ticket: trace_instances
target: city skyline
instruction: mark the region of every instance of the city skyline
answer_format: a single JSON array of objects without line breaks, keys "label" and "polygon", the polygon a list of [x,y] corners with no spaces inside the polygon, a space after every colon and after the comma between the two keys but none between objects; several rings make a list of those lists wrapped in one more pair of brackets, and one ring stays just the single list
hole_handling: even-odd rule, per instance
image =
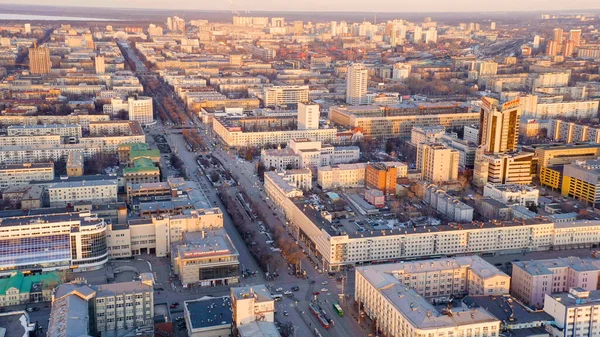
[{"label": "city skyline", "polygon": [[[597,2],[590,0],[575,0],[568,3],[560,2],[551,3],[541,0],[523,2],[515,0],[510,0],[499,3],[489,1],[459,0],[451,3],[437,0],[428,0],[424,2],[399,4],[389,0],[377,0],[366,3],[354,0],[350,1],[336,0],[318,1],[314,0],[291,3],[269,0],[253,0],[249,2],[242,2],[234,0],[228,1],[195,4],[185,0],[172,0],[168,9],[162,1],[154,0],[143,1],[139,0],[128,1],[116,0],[109,0],[91,5],[78,0],[58,0],[51,5],[56,6],[92,7],[111,8],[134,8],[158,10],[192,10],[225,11],[233,10],[242,12],[277,11],[300,12],[365,12],[369,13],[382,12],[412,13],[419,12],[423,13],[466,12],[500,12],[504,11],[519,12],[553,11],[600,10]],[[26,0],[18,3],[18,5],[49,5],[45,0]],[[0,0],[0,4],[15,4],[14,0]]]}]

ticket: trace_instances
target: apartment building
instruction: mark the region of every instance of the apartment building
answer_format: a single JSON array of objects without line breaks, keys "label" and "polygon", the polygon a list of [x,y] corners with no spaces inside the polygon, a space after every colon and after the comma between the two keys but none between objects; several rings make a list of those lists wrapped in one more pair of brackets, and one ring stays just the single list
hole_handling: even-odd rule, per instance
[{"label": "apartment building", "polygon": [[46,135],[44,136],[0,136],[0,146],[32,146],[38,144],[51,145],[56,146],[62,144],[62,140],[61,136],[55,135]]},{"label": "apartment building", "polygon": [[450,181],[456,181],[458,178],[458,172],[460,157],[459,152],[440,143],[429,143],[427,142],[418,144],[417,166],[421,171],[422,179],[429,182],[438,183]]},{"label": "apartment building", "polygon": [[89,131],[90,137],[99,137],[122,136],[137,136],[144,135],[144,132],[141,126],[141,124],[137,121],[110,120],[112,121],[93,121],[89,123]]},{"label": "apartment building", "polygon": [[47,189],[49,200],[51,207],[61,207],[78,203],[107,204],[113,203],[117,201],[118,184],[117,179],[106,179],[108,180],[74,181],[69,181],[51,184]]},{"label": "apartment building", "polygon": [[564,292],[545,296],[544,307],[544,311],[554,318],[554,324],[547,326],[551,336],[569,336],[576,337],[591,336],[597,333],[600,326],[598,323],[600,308],[600,290],[589,291],[579,288],[571,288],[568,292]]},{"label": "apartment building", "polygon": [[64,138],[67,138],[69,143],[73,143],[82,137],[82,126],[77,124],[52,124],[30,125],[11,125],[7,127],[7,136],[38,136],[57,135]]},{"label": "apartment building", "polygon": [[260,285],[237,287],[232,287],[230,290],[230,295],[232,300],[233,322],[238,327],[255,321],[274,322],[275,302],[271,296],[271,293],[265,285],[260,284]]},{"label": "apartment building", "polygon": [[[446,296],[438,296],[447,298],[453,295],[474,292],[479,292],[470,277],[483,281],[482,288],[493,293],[504,288],[508,289],[510,278],[492,266],[482,270],[476,264],[487,265],[486,262],[470,262],[466,256],[463,263],[461,258],[435,261],[429,260],[418,262],[416,266],[405,267],[400,264],[360,267],[356,268],[355,298],[363,307],[364,312],[372,319],[377,319],[379,328],[385,335],[406,337],[413,336],[428,336],[432,334],[447,336],[484,336],[497,337],[500,333],[500,321],[483,308],[453,308],[440,313],[427,299],[433,292],[441,292]],[[410,286],[419,282],[428,283],[438,291],[422,292]],[[411,271],[412,267],[417,267],[416,272]],[[505,283],[503,287],[495,284]],[[438,280],[440,285],[433,285]]]},{"label": "apartment building", "polygon": [[26,163],[22,164],[14,164],[0,165],[0,191],[8,187],[28,185],[32,181],[50,181],[54,179],[54,163]]},{"label": "apartment building", "polygon": [[183,240],[183,232],[198,232],[204,230],[223,228],[223,216],[219,208],[210,208],[201,210],[191,210],[184,214],[170,215],[166,212],[147,218],[138,218],[134,217],[129,219],[126,224],[120,225],[114,224],[110,225],[107,231],[107,237],[108,253],[111,258],[120,258],[143,254],[154,254],[158,257],[163,257],[170,253],[172,248],[172,244]]},{"label": "apartment building", "polygon": [[87,129],[91,121],[109,121],[111,116],[102,114],[98,115],[76,114],[71,114],[62,116],[54,115],[23,116],[18,116],[0,115],[0,124],[12,126],[20,126],[24,125],[29,126],[54,124],[59,125],[80,125],[82,129]]},{"label": "apartment building", "polygon": [[536,113],[534,117],[543,119],[554,118],[574,118],[578,119],[589,118],[595,118],[598,114],[598,110],[600,101],[596,100],[592,100],[588,101],[559,102],[539,103],[537,104]]},{"label": "apartment building", "polygon": [[352,105],[366,104],[365,97],[367,93],[368,85],[368,70],[364,64],[355,63],[350,65],[347,69],[346,76],[346,103]]},{"label": "apartment building", "polygon": [[517,204],[523,206],[538,205],[539,191],[537,188],[531,186],[514,184],[496,184],[488,183],[484,186],[483,193],[483,197],[488,197],[506,204]]},{"label": "apartment building", "polygon": [[122,100],[117,98],[113,98],[110,104],[106,104],[103,108],[103,113],[113,115],[122,110],[126,111],[128,114],[128,119],[132,121],[136,121],[143,125],[151,124],[153,121],[153,101],[152,97],[140,96],[135,95],[127,97],[127,100]]},{"label": "apartment building", "polygon": [[347,187],[360,187],[365,186],[365,179],[366,163],[358,163],[354,164],[342,164],[331,166],[327,166],[319,167],[317,181],[318,185],[323,189],[327,189]]},{"label": "apartment building", "polygon": [[97,285],[89,285],[73,283],[66,283],[59,286],[54,296],[48,329],[48,333],[54,336],[68,336],[72,334],[94,335],[102,333],[118,331],[122,332],[140,327],[152,327],[154,320],[154,282],[152,273],[141,273],[139,281],[117,283]]},{"label": "apartment building", "polygon": [[570,288],[581,288],[589,291],[598,289],[598,278],[600,275],[600,261],[588,258],[570,257],[560,257],[552,259],[512,262],[513,266],[511,290],[511,295],[520,300],[527,305],[536,308],[543,308],[545,296],[557,293],[568,292]]},{"label": "apartment building", "polygon": [[600,126],[579,124],[575,122],[569,122],[557,119],[553,119],[549,121],[547,137],[555,141],[558,141],[566,143],[583,142],[596,143],[600,143]]},{"label": "apartment building", "polygon": [[375,189],[380,191],[387,195],[388,194],[395,194],[396,188],[396,183],[398,175],[396,168],[392,166],[388,166],[383,163],[370,163],[366,165],[365,176],[365,187]]},{"label": "apartment building", "polygon": [[309,102],[309,86],[276,86],[268,87],[264,86],[260,97],[263,101],[263,105],[267,107],[279,106],[283,106],[292,104],[305,103]]},{"label": "apartment building", "polygon": [[263,146],[269,144],[287,144],[293,139],[306,138],[314,141],[327,142],[336,142],[338,130],[334,128],[311,130],[293,130],[277,131],[249,132],[243,131],[239,125],[234,125],[224,118],[215,117],[212,124],[213,130],[223,143],[228,146],[233,147]]},{"label": "apartment building", "polygon": [[439,189],[437,185],[429,184],[423,182],[421,185],[423,189],[423,201],[429,205],[439,213],[453,221],[464,223],[465,222],[471,222],[473,218],[474,209],[470,206],[462,202],[458,199],[447,194],[446,191]]},{"label": "apartment building", "polygon": [[239,254],[223,228],[218,228],[209,230],[202,230],[198,232],[183,232],[181,241],[173,244],[171,259],[174,273],[178,275],[182,284],[192,287],[196,286],[207,287],[237,284],[239,277]]},{"label": "apartment building", "polygon": [[377,138],[399,137],[405,139],[410,139],[412,127],[441,126],[451,128],[475,124],[479,124],[480,114],[476,112],[471,112],[468,107],[456,102],[426,103],[403,102],[399,104],[382,107],[372,106],[339,106],[331,107],[329,111],[329,119],[334,123],[349,129],[359,128],[365,136]]},{"label": "apartment building", "polygon": [[3,252],[0,256],[0,274],[7,275],[17,270],[24,271],[41,270],[46,271],[70,269],[74,271],[92,270],[103,267],[108,259],[106,240],[106,224],[104,220],[88,212],[78,213],[58,213],[46,215],[33,215],[4,217],[0,223],[0,246]]}]

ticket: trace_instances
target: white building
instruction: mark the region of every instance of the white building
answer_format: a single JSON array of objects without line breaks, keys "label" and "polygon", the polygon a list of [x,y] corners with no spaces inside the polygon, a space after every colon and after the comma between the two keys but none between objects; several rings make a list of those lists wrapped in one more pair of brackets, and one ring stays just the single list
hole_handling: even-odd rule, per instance
[{"label": "white building", "polygon": [[151,124],[153,121],[153,100],[151,97],[139,96],[129,97],[127,101],[128,105],[128,116],[129,120],[137,121],[143,125]]},{"label": "white building", "polygon": [[54,167],[53,163],[23,163],[25,164],[5,165],[0,165],[0,190],[4,189],[11,186],[18,186],[27,185],[32,181],[50,181],[54,179]]},{"label": "white building", "polygon": [[318,168],[318,176],[317,181],[319,186],[323,189],[328,189],[346,187],[363,187],[365,184],[365,179],[366,163],[357,163],[355,164],[341,164],[333,166],[324,166]]},{"label": "white building", "polygon": [[274,86],[270,87],[263,87],[261,97],[263,101],[264,106],[282,106],[290,104],[307,103],[309,100],[309,86]]},{"label": "white building", "polygon": [[348,67],[346,75],[346,103],[353,105],[365,104],[365,95],[367,94],[368,82],[368,69],[362,64],[358,63],[354,63]]},{"label": "white building", "polygon": [[56,135],[74,140],[76,140],[82,137],[82,126],[77,124],[68,124],[64,125],[54,124],[45,124],[41,125],[11,125],[7,127],[7,136],[37,136]]},{"label": "white building", "polygon": [[310,103],[306,104],[301,101],[298,105],[298,130],[307,130],[318,129],[319,127],[320,110],[318,104]]},{"label": "white building", "polygon": [[445,134],[446,130],[445,126],[414,126],[411,131],[411,141],[410,141],[413,146],[418,147],[419,144],[427,142],[436,142],[439,137]]},{"label": "white building", "polygon": [[[468,259],[479,259],[472,257],[442,260],[427,260],[415,263],[417,271],[411,271],[412,263],[406,267],[401,264],[391,264],[356,268],[355,298],[357,302],[364,306],[364,312],[372,319],[376,319],[379,327],[385,335],[403,337],[426,336],[432,335],[441,336],[449,336],[498,337],[500,332],[500,321],[483,308],[454,308],[449,312],[439,312],[426,298],[426,292],[417,291],[411,285],[429,283],[429,288],[437,288],[439,283],[439,291],[430,290],[429,294],[437,293],[437,297],[448,297],[454,293],[463,293],[484,294],[488,283],[503,282],[506,290],[511,279],[486,262],[480,261],[474,263]],[[490,286],[490,293],[501,295],[495,286]],[[477,264],[487,267],[488,269],[480,268]],[[438,296],[441,291],[445,296]]]},{"label": "white building", "polygon": [[458,176],[458,170],[460,158],[459,152],[440,143],[422,143],[418,146],[417,155],[417,166],[421,171],[421,175],[423,180],[430,182],[438,183],[457,180]]},{"label": "white building", "polygon": [[291,140],[287,148],[283,149],[262,149],[261,154],[261,160],[266,168],[274,168],[278,170],[301,168],[318,168],[318,167],[350,162],[359,160],[360,154],[360,149],[356,146],[336,147],[316,141],[311,141],[307,139],[300,138]]},{"label": "white building", "polygon": [[393,67],[392,78],[392,79],[403,80],[409,77],[411,70],[412,66],[410,64],[404,63],[395,63]]},{"label": "white building", "polygon": [[593,118],[597,117],[600,101],[596,100],[591,100],[589,101],[557,102],[555,103],[538,103],[536,109],[536,113],[534,117],[543,119],[554,118],[566,118],[570,117],[578,119],[589,118]]},{"label": "white building", "polygon": [[488,183],[484,186],[483,193],[483,197],[490,197],[505,204],[517,204],[522,206],[537,205],[539,196],[539,190],[534,187],[526,185],[504,184],[496,184]]},{"label": "white building", "polygon": [[255,286],[233,287],[230,289],[232,302],[233,322],[236,326],[241,326],[255,321],[274,322],[275,302],[271,295],[271,293],[265,285],[253,285]]},{"label": "white building", "polygon": [[469,125],[471,126],[464,126],[463,131],[463,140],[470,142],[474,144],[479,144],[479,130],[480,132],[479,126],[473,125]]},{"label": "white building", "polygon": [[473,218],[474,209],[470,206],[462,202],[456,198],[449,195],[443,190],[439,189],[436,185],[431,185],[423,184],[424,188],[423,195],[423,201],[428,204],[438,212],[456,222],[471,222]]},{"label": "white building", "polygon": [[554,318],[554,324],[547,326],[552,336],[566,336],[579,337],[596,335],[600,328],[598,321],[600,313],[600,290],[587,291],[581,288],[571,288],[568,292],[545,295],[544,306],[544,312],[550,315]]},{"label": "white building", "polygon": [[85,202],[99,205],[113,203],[117,201],[117,196],[118,184],[116,179],[110,179],[106,180],[76,181],[68,181],[52,184],[47,187],[50,205],[53,207],[59,207],[82,202]]}]

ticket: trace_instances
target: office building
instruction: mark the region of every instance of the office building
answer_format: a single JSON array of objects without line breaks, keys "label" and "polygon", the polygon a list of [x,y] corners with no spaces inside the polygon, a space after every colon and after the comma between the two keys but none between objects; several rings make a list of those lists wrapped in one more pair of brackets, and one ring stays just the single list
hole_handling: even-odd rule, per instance
[{"label": "office building", "polygon": [[45,75],[50,73],[51,67],[50,53],[50,49],[46,47],[38,47],[34,44],[33,48],[29,48],[29,72],[32,74],[38,74]]},{"label": "office building", "polygon": [[191,287],[199,286],[206,287],[237,284],[239,277],[239,254],[223,228],[216,228],[218,229],[204,230],[196,232],[183,232],[181,241],[174,244],[171,257],[174,274],[178,276],[182,284]]},{"label": "office building", "polygon": [[488,183],[484,186],[483,193],[483,197],[488,197],[506,204],[516,204],[524,206],[538,205],[539,190],[534,187],[525,185],[509,184],[496,184]]},{"label": "office building", "polygon": [[505,103],[500,106],[497,100],[486,97],[482,98],[482,106],[479,137],[479,144],[483,147],[485,152],[490,153],[501,153],[515,151],[518,145],[518,136],[520,117],[519,100],[515,100],[510,102]]},{"label": "office building", "polygon": [[151,97],[139,96],[134,97],[130,97],[127,99],[128,105],[128,120],[136,121],[143,125],[151,124],[153,121],[153,100]]},{"label": "office building", "polygon": [[545,296],[544,307],[544,311],[553,317],[554,322],[547,328],[552,336],[593,336],[600,328],[598,324],[598,314],[600,310],[600,290],[587,291],[581,288],[570,288],[568,292],[564,292]]},{"label": "office building", "polygon": [[[355,299],[364,309],[365,314],[378,322],[379,329],[386,335],[406,337],[413,336],[426,336],[430,333],[442,334],[446,336],[500,336],[500,321],[482,308],[448,308],[442,312],[429,302],[429,298],[449,298],[453,295],[476,293],[484,295],[487,289],[490,294],[502,295],[502,289],[508,291],[509,277],[478,257],[463,257],[454,259],[436,260],[427,260],[406,264],[388,264],[356,268]],[[505,284],[496,286],[496,282]],[[424,286],[428,281],[430,286]]]},{"label": "office building", "polygon": [[396,167],[388,166],[383,163],[370,163],[366,165],[365,178],[365,186],[368,188],[375,189],[380,191],[387,195],[391,194],[395,194],[396,188],[396,183],[398,175]]},{"label": "office building", "polygon": [[206,296],[199,299],[184,301],[183,306],[184,316],[187,332],[187,336],[192,337],[204,337],[231,336],[233,328],[232,319],[232,306],[230,296],[214,297]]},{"label": "office building", "polygon": [[323,144],[318,141],[313,141],[304,138],[292,139],[286,149],[261,149],[261,160],[266,168],[273,168],[280,170],[303,168],[311,168],[315,169],[319,167],[358,161],[360,157],[360,149],[356,146],[348,146],[334,147],[328,144]]},{"label": "office building", "polygon": [[49,200],[51,207],[61,207],[69,205],[73,205],[79,203],[106,204],[115,203],[117,199],[118,184],[117,179],[106,179],[108,180],[73,181],[69,181],[51,184],[47,188]]},{"label": "office building", "polygon": [[531,184],[532,180],[532,168],[533,153],[522,152],[491,154],[487,154],[483,152],[482,148],[479,148],[476,153],[473,175],[473,184],[482,187],[489,182],[495,184]]},{"label": "office building", "polygon": [[389,105],[384,107],[370,106],[332,106],[329,110],[329,119],[334,123],[349,129],[360,129],[365,137],[382,138],[399,137],[409,141],[413,127],[442,126],[446,128],[460,127],[468,125],[479,124],[480,116],[479,112],[472,112],[468,106],[457,102],[440,102],[436,103],[422,102],[405,102],[394,105]]},{"label": "office building", "polygon": [[363,64],[355,63],[350,65],[347,69],[346,78],[346,103],[352,105],[359,105],[365,103],[365,97],[367,93],[368,83],[368,70]]},{"label": "office building", "polygon": [[108,332],[118,332],[122,333],[137,328],[153,328],[154,318],[154,282],[152,273],[141,273],[140,281],[95,285],[89,285],[74,283],[66,283],[59,286],[54,295],[48,329],[48,335],[55,336],[78,336],[95,335]]},{"label": "office building", "polygon": [[264,106],[271,107],[278,106],[282,106],[309,102],[309,86],[273,86],[271,87],[263,87],[261,96]]},{"label": "office building", "polygon": [[459,152],[440,143],[421,143],[418,147],[417,167],[421,170],[421,175],[423,180],[434,183],[441,183],[450,181],[454,181],[458,179],[458,170],[460,157]]},{"label": "office building", "polygon": [[299,102],[298,105],[298,130],[311,130],[318,129],[319,127],[320,112],[319,105],[314,103],[307,103]]},{"label": "office building", "polygon": [[104,266],[108,259],[106,240],[106,224],[104,220],[88,212],[79,213],[59,213],[47,215],[32,215],[5,217],[0,223],[0,246],[3,252],[0,256],[0,274],[7,275],[17,270],[26,271],[38,270],[47,271],[66,269],[70,269],[74,271],[93,270]]},{"label": "office building", "polygon": [[437,142],[438,138],[445,134],[446,128],[442,126],[431,126],[421,127],[417,126],[412,128],[411,133],[411,138],[410,142],[413,146],[418,147],[420,143],[433,142]]},{"label": "office building", "polygon": [[361,187],[365,186],[365,179],[366,163],[356,163],[354,164],[341,164],[333,166],[324,166],[318,168],[318,174],[317,183],[322,189],[343,188]]},{"label": "office building", "polygon": [[270,322],[274,322],[275,302],[271,296],[271,293],[265,285],[258,285],[239,287],[231,287],[230,292],[232,301],[233,321],[236,327],[238,327],[257,321]]},{"label": "office building", "polygon": [[54,167],[53,163],[26,163],[22,164],[16,164],[0,165],[0,190],[3,190],[9,187],[29,185],[28,184],[33,181],[50,181],[54,179]]},{"label": "office building", "polygon": [[568,196],[579,200],[591,205],[593,207],[600,202],[600,160],[579,160],[569,164],[565,165],[562,174],[563,174],[561,192],[563,196]]},{"label": "office building", "polygon": [[594,259],[589,258],[569,257],[559,257],[552,259],[524,261],[513,262],[512,274],[511,295],[512,295],[527,305],[536,308],[542,308],[544,304],[545,296],[557,293],[568,292],[570,288],[574,288],[579,287],[586,290],[596,290],[598,286],[598,278],[600,275],[600,262]]}]

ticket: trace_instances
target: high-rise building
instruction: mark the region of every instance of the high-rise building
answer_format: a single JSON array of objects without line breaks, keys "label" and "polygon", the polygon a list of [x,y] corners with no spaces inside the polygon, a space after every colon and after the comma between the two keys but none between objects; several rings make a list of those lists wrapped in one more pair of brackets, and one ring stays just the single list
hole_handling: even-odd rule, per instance
[{"label": "high-rise building", "polygon": [[430,27],[425,33],[425,43],[437,43],[437,37],[438,39],[437,33],[437,29],[434,27]]},{"label": "high-rise building", "polygon": [[385,163],[371,163],[367,165],[365,173],[365,181],[366,187],[378,190],[386,194],[391,194],[395,193],[396,185],[396,181],[398,176],[396,167],[390,166],[385,165]]},{"label": "high-rise building", "polygon": [[143,125],[148,124],[153,122],[153,101],[151,97],[139,96],[133,96],[128,98],[128,112],[129,120],[134,120],[138,122]]},{"label": "high-rise building", "polygon": [[414,27],[413,36],[413,43],[420,43],[422,40],[423,35],[423,31],[421,26],[416,26]]},{"label": "high-rise building", "polygon": [[505,103],[500,106],[498,101],[488,97],[484,97],[482,101],[482,106],[480,122],[479,144],[483,146],[486,153],[503,153],[517,150],[518,140],[519,122],[521,113],[518,99]]},{"label": "high-rise building", "polygon": [[440,143],[423,143],[419,145],[419,161],[422,179],[429,182],[437,183],[455,180],[458,178],[459,156],[460,158],[459,152]]},{"label": "high-rise building", "polygon": [[367,93],[368,77],[368,70],[363,64],[355,63],[348,67],[346,78],[346,104],[357,105],[362,104],[364,101]]},{"label": "high-rise building", "polygon": [[304,32],[304,26],[303,21],[294,21],[294,34],[297,35],[302,35]]},{"label": "high-rise building", "polygon": [[496,28],[496,22],[491,22],[490,25],[490,30],[495,30]]},{"label": "high-rise building", "polygon": [[31,32],[31,24],[27,23],[25,24],[24,25],[24,33],[26,34],[30,34]]},{"label": "high-rise building", "polygon": [[106,69],[104,56],[98,55],[96,56],[95,57],[95,68],[96,74],[104,74]]},{"label": "high-rise building", "polygon": [[38,47],[34,44],[33,48],[29,48],[29,69],[31,74],[49,74],[51,69],[50,52],[49,48],[45,47]]},{"label": "high-rise building", "polygon": [[571,29],[569,33],[569,42],[570,40],[573,44],[574,49],[580,45],[581,35],[581,29]]},{"label": "high-rise building", "polygon": [[331,21],[330,24],[330,34],[333,36],[337,36],[338,34],[338,26],[336,21]]},{"label": "high-rise building", "polygon": [[553,40],[557,42],[558,45],[561,45],[563,41],[563,29],[559,28],[555,28],[553,31]]},{"label": "high-rise building", "polygon": [[564,43],[563,50],[563,56],[566,57],[572,57],[574,53],[575,48],[574,43],[573,41],[567,41]]},{"label": "high-rise building", "polygon": [[285,26],[285,19],[282,17],[275,17],[271,18],[271,27],[277,27],[281,28]]},{"label": "high-rise building", "polygon": [[535,49],[539,49],[540,45],[540,37],[539,35],[535,35],[533,41],[533,48]]},{"label": "high-rise building", "polygon": [[310,130],[319,128],[319,124],[320,112],[319,105],[314,103],[304,103],[300,102],[298,105],[298,130]]},{"label": "high-rise building", "polygon": [[554,40],[549,40],[546,47],[546,54],[549,56],[556,56],[558,53],[560,49],[560,45]]}]

